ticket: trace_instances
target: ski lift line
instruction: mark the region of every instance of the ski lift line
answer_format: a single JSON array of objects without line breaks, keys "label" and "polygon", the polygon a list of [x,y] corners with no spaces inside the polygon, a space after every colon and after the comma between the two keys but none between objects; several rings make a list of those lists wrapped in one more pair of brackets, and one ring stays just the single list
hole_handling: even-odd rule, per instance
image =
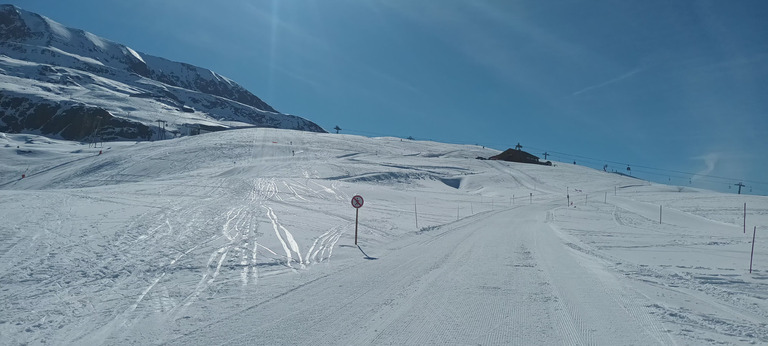
[{"label": "ski lift line", "polygon": [[[581,155],[552,151],[552,152],[561,155],[556,155],[548,154],[548,156],[578,158],[586,160],[598,164],[610,163],[624,166],[637,167],[658,171],[675,173],[685,175],[681,176],[660,173],[656,173],[643,170],[639,170],[635,169],[635,172],[650,174],[662,177],[673,177],[683,179],[694,177],[698,177],[697,180],[712,183],[718,183],[729,182],[737,180],[754,184],[764,185],[768,185],[768,182],[764,182],[752,180],[701,174],[682,171],[658,168],[642,165],[631,164],[610,160],[606,160],[589,157]],[[393,136],[386,134],[362,131],[356,131],[362,133],[368,133],[380,136]],[[529,146],[530,149],[537,150],[545,150],[545,149]],[[417,140],[434,140],[426,138],[416,137]],[[462,142],[454,141],[454,143],[467,144],[467,142]],[[721,181],[712,180],[703,178],[721,179]],[[489,143],[500,145],[499,143]]]},{"label": "ski lift line", "polygon": [[[648,171],[640,169],[634,169],[632,173],[639,173],[671,178],[688,180],[692,178],[691,176],[687,175],[678,175],[662,173]],[[723,179],[717,180],[705,178],[697,178],[697,181],[701,181],[718,184],[721,183],[726,183],[730,184],[730,182],[739,179]]]},{"label": "ski lift line", "polygon": [[[548,152],[548,156],[564,158],[577,158],[591,161],[600,164],[608,163],[632,167],[643,168],[658,171],[682,174],[687,178],[696,176],[699,181],[703,177],[718,179],[725,181],[740,181],[755,184],[768,185],[768,182],[735,178],[701,174],[669,169],[659,168],[644,165],[640,165],[590,157],[581,155],[562,152],[531,146],[527,146],[530,150],[539,151],[543,150]],[[401,136],[351,129],[347,132],[353,132],[378,136],[383,137],[391,137],[406,138]],[[450,140],[445,143],[462,144],[467,144],[467,141]],[[507,144],[497,143],[485,143],[487,147],[494,145],[503,147]],[[428,140],[432,141],[435,139],[411,136],[417,140]],[[670,176],[666,174],[653,173],[635,170],[637,172],[653,174],[658,174],[661,176]],[[722,183],[720,181],[703,180],[714,183]]]},{"label": "ski lift line", "polygon": [[[683,179],[687,179],[692,178],[690,174],[683,175],[679,175],[680,173],[675,174],[663,173],[654,172],[641,169],[633,169],[632,172],[635,173],[642,173],[654,175],[664,177],[671,177]],[[596,164],[594,168],[599,170],[598,166],[603,164],[609,161],[591,159],[589,158],[581,158],[585,161]],[[705,179],[697,179],[699,180],[716,183],[721,183],[722,181],[709,180]],[[566,158],[560,155],[547,154],[550,156],[557,158]],[[724,178],[722,179],[728,182],[739,179],[727,179]],[[642,166],[637,166],[627,165],[633,167],[644,167]],[[656,170],[661,170],[660,168]],[[612,172],[611,170],[607,172]],[[701,176],[700,174],[696,176]]]},{"label": "ski lift line", "polygon": [[[688,175],[683,176],[683,175],[666,174],[664,173],[652,172],[644,170],[633,170],[633,173],[645,174],[678,179],[683,180],[690,180],[694,177],[696,177],[696,181],[701,182],[705,182],[715,184],[726,184],[730,186],[733,181],[741,181],[738,179],[731,179],[715,177],[713,178],[709,178],[703,175],[696,175],[692,176]],[[751,182],[752,186],[757,185],[763,185],[766,183],[755,182]],[[661,183],[665,183],[662,179]],[[750,182],[746,180],[740,180],[745,181]]]},{"label": "ski lift line", "polygon": [[[719,183],[735,181],[740,181],[750,183],[756,185],[768,185],[768,182],[764,182],[752,180],[729,177],[718,176],[695,173],[651,167],[640,165],[627,164],[608,160],[602,160],[585,157],[579,157],[578,155],[574,155],[559,153],[562,155],[554,155],[550,154],[549,156],[557,157],[561,158],[570,157],[570,158],[577,157],[596,164],[602,164],[606,162],[624,166],[644,168],[657,171],[666,172],[670,172],[668,173],[660,173],[634,169],[633,172],[637,172],[651,174],[661,176],[681,178],[689,179],[693,177],[697,177],[697,180],[715,183]],[[668,174],[670,173],[683,174],[684,176]],[[719,179],[719,181],[707,179],[701,179],[704,178]]]},{"label": "ski lift line", "polygon": [[[660,171],[684,174],[687,176],[694,176],[714,178],[721,179],[729,181],[738,180],[759,184],[764,184],[768,185],[768,182],[764,182],[727,177],[718,176],[694,173],[682,171],[658,168],[642,165],[632,164],[609,160],[604,160],[596,158],[580,155],[554,151],[547,149],[551,156],[557,156],[550,153],[555,153],[567,157],[573,157],[592,161],[600,163],[605,162],[625,166],[636,167]],[[544,150],[546,149],[537,148],[529,146],[529,148],[536,150]]]}]

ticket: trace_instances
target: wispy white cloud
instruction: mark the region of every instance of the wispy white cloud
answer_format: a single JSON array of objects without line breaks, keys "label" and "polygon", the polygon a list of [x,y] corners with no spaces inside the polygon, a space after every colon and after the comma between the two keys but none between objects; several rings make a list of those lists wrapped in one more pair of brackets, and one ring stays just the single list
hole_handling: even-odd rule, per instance
[{"label": "wispy white cloud", "polygon": [[589,86],[573,93],[572,96],[576,96],[610,85],[621,81],[629,78],[643,71],[643,69],[638,68],[617,77],[601,83],[595,85]]},{"label": "wispy white cloud", "polygon": [[711,174],[716,168],[720,160],[722,155],[718,153],[712,153],[697,157],[694,158],[694,159],[703,161],[705,168],[701,170],[694,175],[691,180],[694,181]]}]

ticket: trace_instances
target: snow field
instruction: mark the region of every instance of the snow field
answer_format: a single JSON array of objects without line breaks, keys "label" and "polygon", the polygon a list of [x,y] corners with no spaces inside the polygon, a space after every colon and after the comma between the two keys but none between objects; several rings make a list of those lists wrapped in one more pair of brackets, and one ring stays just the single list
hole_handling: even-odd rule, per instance
[{"label": "snow field", "polygon": [[[760,240],[768,222],[768,201],[764,197],[731,195],[665,186],[568,164],[546,167],[473,159],[498,152],[473,146],[251,128],[149,143],[108,143],[102,148],[26,135],[0,135],[0,217],[0,344],[309,344],[709,344],[750,344],[768,341],[767,243]],[[744,202],[748,205],[747,225],[759,225],[753,274],[748,273],[751,234],[743,233],[741,215]],[[360,247],[353,246],[355,214],[349,199],[358,193],[366,198],[360,213]],[[565,189],[569,189],[574,206],[566,206]],[[658,205],[663,205],[663,221],[658,223]]]}]

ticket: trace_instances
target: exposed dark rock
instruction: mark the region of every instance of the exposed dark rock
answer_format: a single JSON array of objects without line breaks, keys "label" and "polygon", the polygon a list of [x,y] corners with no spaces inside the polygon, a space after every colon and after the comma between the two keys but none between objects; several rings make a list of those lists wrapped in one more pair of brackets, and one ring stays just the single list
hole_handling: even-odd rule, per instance
[{"label": "exposed dark rock", "polygon": [[11,41],[19,39],[27,38],[31,36],[31,30],[22,22],[17,7],[10,5],[0,6],[0,41]]},{"label": "exposed dark rock", "polygon": [[5,96],[0,92],[0,132],[18,133],[24,130],[38,132],[43,135],[77,141],[81,141],[93,136],[103,137],[108,140],[125,139],[149,139],[152,134],[151,128],[143,124],[119,118],[114,117],[106,110],[81,104],[60,104],[14,96]]}]

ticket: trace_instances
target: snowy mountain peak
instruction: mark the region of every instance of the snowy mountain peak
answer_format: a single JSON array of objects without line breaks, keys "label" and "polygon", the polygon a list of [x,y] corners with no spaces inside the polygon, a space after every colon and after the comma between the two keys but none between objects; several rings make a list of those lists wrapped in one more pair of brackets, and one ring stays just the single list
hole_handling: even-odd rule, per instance
[{"label": "snowy mountain peak", "polygon": [[[238,127],[269,127],[324,132],[318,125],[297,116],[282,114],[235,82],[210,70],[185,63],[176,62],[142,53],[123,45],[82,30],[69,28],[44,16],[23,10],[13,5],[0,5],[0,132],[34,132],[76,140],[82,140],[89,136],[104,137],[108,139],[166,137],[165,131],[180,135]],[[72,131],[65,133],[63,128],[56,127],[44,129],[37,124],[47,123],[66,112],[74,105],[101,114],[98,120],[75,114],[70,120],[82,130],[73,132],[85,137],[72,137]],[[153,128],[158,121],[165,123],[165,129]],[[60,122],[64,126],[72,126],[70,121]]]},{"label": "snowy mountain peak", "polygon": [[117,46],[117,44],[81,30],[68,28],[61,24],[41,15],[23,10],[13,5],[0,5],[0,39],[7,42],[23,43],[23,44],[54,47],[66,51],[70,51],[72,47],[78,46],[82,49],[92,52],[97,51],[106,51],[112,46]]}]

